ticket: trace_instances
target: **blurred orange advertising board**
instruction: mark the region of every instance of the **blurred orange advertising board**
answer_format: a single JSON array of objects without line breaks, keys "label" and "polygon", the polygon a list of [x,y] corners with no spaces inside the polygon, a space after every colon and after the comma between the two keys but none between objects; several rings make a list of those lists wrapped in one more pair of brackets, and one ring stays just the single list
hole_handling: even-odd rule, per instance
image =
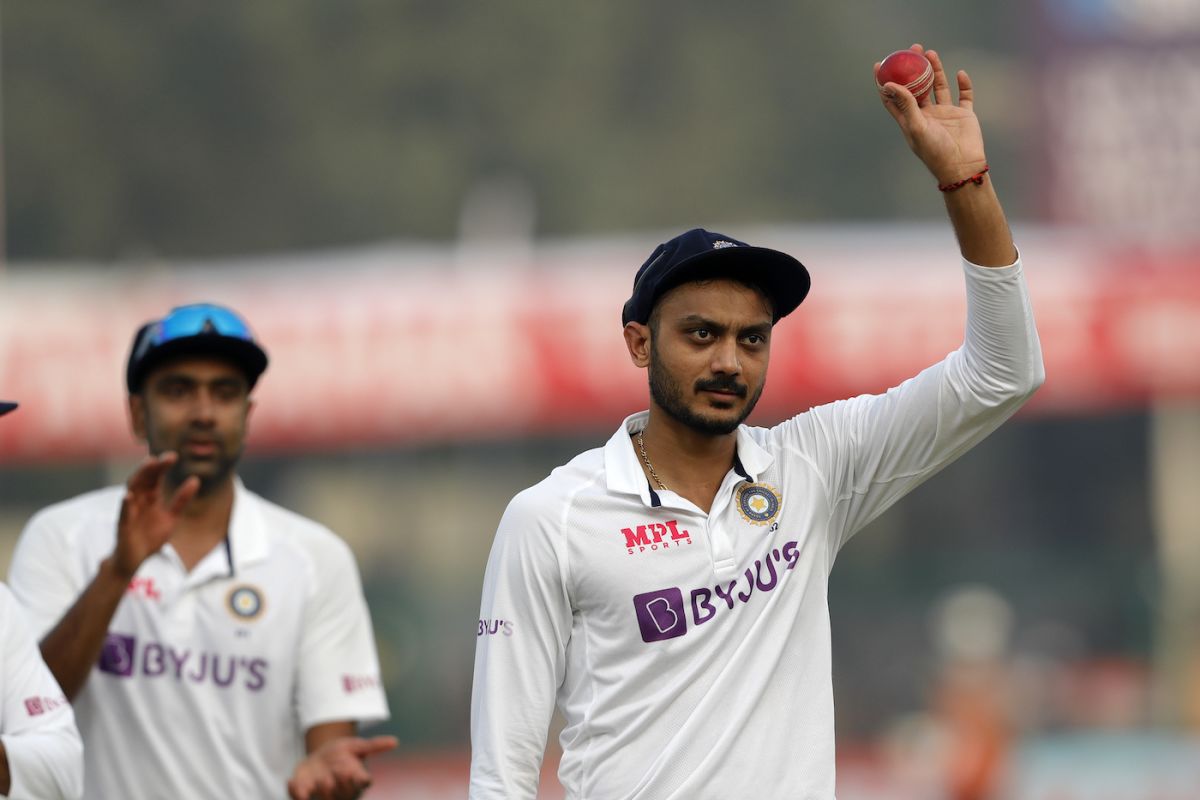
[{"label": "blurred orange advertising board", "polygon": [[[254,452],[312,451],[609,431],[624,416],[645,406],[645,375],[630,365],[621,334],[620,313],[636,268],[657,238],[534,249],[520,262],[466,261],[451,248],[384,248],[226,264],[185,264],[155,272],[119,267],[91,270],[10,270],[0,283],[0,394],[23,405],[0,431],[0,462],[83,461],[137,453],[125,420],[123,364],[135,328],[175,304],[204,300],[229,304],[246,314],[272,359],[258,390],[251,443]],[[752,421],[766,425],[819,402],[885,389],[945,355],[962,340],[964,301],[956,251],[947,232],[932,234],[902,230],[769,230],[748,239],[798,254],[814,274],[811,298],[776,329],[768,387]],[[1027,413],[1083,413],[1200,395],[1200,248],[1150,252],[1039,231],[1019,235],[1046,357],[1048,379]]]}]

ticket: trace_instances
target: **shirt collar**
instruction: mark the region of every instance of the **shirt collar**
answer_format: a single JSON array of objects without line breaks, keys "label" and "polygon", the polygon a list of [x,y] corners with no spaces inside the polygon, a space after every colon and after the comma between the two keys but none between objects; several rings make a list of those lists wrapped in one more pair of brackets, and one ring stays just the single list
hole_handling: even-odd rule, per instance
[{"label": "shirt collar", "polygon": [[648,421],[649,411],[642,411],[627,417],[605,446],[604,451],[606,484],[610,492],[638,495],[647,506],[659,505],[654,500],[653,494],[641,466],[641,461],[634,448],[632,436],[644,429]]},{"label": "shirt collar", "polygon": [[772,466],[774,461],[774,456],[755,439],[751,432],[751,428],[745,425],[740,425],[737,431],[737,447],[736,460],[741,464],[743,476],[752,482],[757,482],[760,476]]},{"label": "shirt collar", "polygon": [[[633,435],[645,429],[649,415],[649,411],[641,411],[626,418],[604,447],[605,472],[607,488],[611,492],[638,495],[646,505],[652,507],[660,505],[656,492],[650,486],[641,465],[641,460],[632,439]],[[753,438],[747,425],[740,425],[736,433],[737,439],[734,468],[745,478],[753,482],[773,464],[774,457]]]},{"label": "shirt collar", "polygon": [[237,575],[245,566],[267,559],[269,544],[258,497],[246,489],[240,478],[234,478],[234,500],[226,542],[233,574]]}]

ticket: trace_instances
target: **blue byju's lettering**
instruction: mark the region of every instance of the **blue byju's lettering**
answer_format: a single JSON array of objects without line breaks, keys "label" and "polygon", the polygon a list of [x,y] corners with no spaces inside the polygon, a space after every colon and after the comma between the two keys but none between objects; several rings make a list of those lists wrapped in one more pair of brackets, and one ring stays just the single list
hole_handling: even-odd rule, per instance
[{"label": "blue byju's lettering", "polygon": [[489,619],[480,619],[478,625],[478,630],[477,637],[488,635],[495,635],[499,633],[510,637],[513,633],[513,622],[509,620],[497,619],[493,620]]},{"label": "blue byju's lettering", "polygon": [[189,649],[177,650],[168,645],[155,642],[146,643],[138,658],[135,638],[110,633],[98,665],[101,671],[121,677],[143,676],[149,678],[171,678],[179,682],[210,683],[219,687],[241,686],[250,691],[259,691],[266,686],[268,662],[264,659],[201,652],[195,654]]},{"label": "blue byju's lettering", "polygon": [[[756,593],[769,593],[779,586],[785,572],[794,569],[799,560],[799,550],[797,541],[789,541],[781,547],[773,549],[735,580],[715,585],[691,590],[688,596],[693,626],[699,626],[710,621],[720,613],[731,611],[739,605],[748,603]],[[637,618],[643,641],[649,643],[685,635],[688,629],[682,591],[676,587],[637,595],[633,598]]]}]

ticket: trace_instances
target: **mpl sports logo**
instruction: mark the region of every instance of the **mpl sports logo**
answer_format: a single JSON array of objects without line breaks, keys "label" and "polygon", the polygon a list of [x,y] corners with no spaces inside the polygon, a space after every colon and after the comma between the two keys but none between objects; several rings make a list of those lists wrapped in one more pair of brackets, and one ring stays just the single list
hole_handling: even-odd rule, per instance
[{"label": "mpl sports logo", "polygon": [[157,601],[161,601],[162,598],[161,591],[156,585],[153,577],[134,577],[130,582],[126,590],[127,593],[143,597],[150,600]]},{"label": "mpl sports logo", "polygon": [[636,617],[643,641],[649,643],[666,640],[685,635],[688,631],[688,613],[690,609],[693,626],[697,627],[711,621],[720,613],[728,613],[749,602],[755,593],[770,593],[779,586],[786,572],[794,569],[799,560],[798,541],[789,541],[779,548],[774,548],[734,581],[690,590],[686,604],[683,590],[675,587],[634,595],[633,600]]},{"label": "mpl sports logo", "polygon": [[669,520],[663,523],[649,523],[621,529],[628,555],[650,551],[668,550],[671,546],[691,545],[692,541],[689,531],[680,529],[677,520]]}]

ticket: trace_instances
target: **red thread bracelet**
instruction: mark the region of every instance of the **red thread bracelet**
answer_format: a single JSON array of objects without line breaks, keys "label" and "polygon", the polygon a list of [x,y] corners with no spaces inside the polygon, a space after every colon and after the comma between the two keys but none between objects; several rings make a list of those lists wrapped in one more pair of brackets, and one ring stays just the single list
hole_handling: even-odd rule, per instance
[{"label": "red thread bracelet", "polygon": [[989,166],[985,165],[981,171],[974,175],[953,183],[938,186],[939,191],[944,192],[949,192],[954,191],[969,183],[973,183],[976,185],[982,185],[984,175],[989,172]]}]

